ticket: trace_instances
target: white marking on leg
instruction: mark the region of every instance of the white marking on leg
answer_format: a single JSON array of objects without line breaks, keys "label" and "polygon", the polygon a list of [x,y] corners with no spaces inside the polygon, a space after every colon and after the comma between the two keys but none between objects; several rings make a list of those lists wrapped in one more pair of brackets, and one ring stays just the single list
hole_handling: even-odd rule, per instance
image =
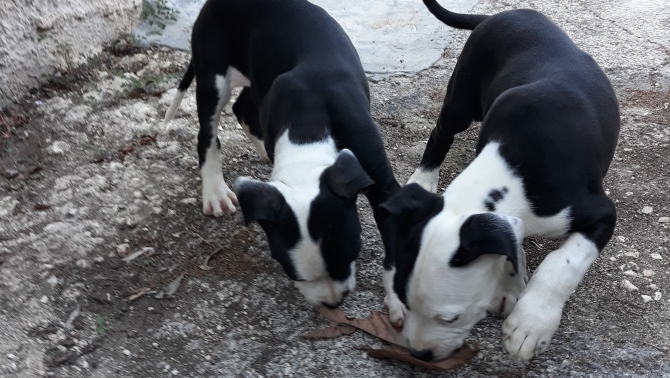
[{"label": "white marking on leg", "polygon": [[164,119],[164,125],[171,121],[179,107],[180,104],[185,96],[186,90],[182,91],[177,91],[177,92],[167,111],[166,112]]},{"label": "white marking on leg", "polygon": [[564,245],[549,254],[539,266],[509,317],[503,322],[503,343],[505,348],[512,357],[525,361],[545,351],[548,347],[554,334],[558,328],[560,321],[564,304],[583,278],[588,269],[598,256],[598,250],[593,242],[580,233],[574,233],[569,236]]},{"label": "white marking on leg", "polygon": [[231,213],[236,212],[237,199],[235,194],[227,186],[223,177],[221,159],[218,149],[217,138],[217,130],[220,119],[220,113],[230,100],[232,89],[238,86],[248,85],[248,80],[240,72],[230,66],[226,75],[216,75],[215,80],[215,84],[218,91],[219,99],[217,106],[211,120],[211,128],[213,135],[206,153],[205,161],[201,169],[201,174],[203,186],[202,196],[203,206],[203,212],[207,215],[222,216],[224,212]]},{"label": "white marking on leg", "polygon": [[402,303],[393,289],[393,281],[396,270],[394,267],[392,270],[388,271],[384,269],[383,274],[383,283],[386,293],[384,303],[389,311],[389,316],[392,324],[398,327],[402,327],[407,310],[404,304]]},{"label": "white marking on leg", "polygon": [[431,170],[426,170],[422,167],[418,167],[409,179],[407,184],[414,183],[418,184],[425,189],[433,193],[437,193],[437,189],[439,178],[439,167]]},{"label": "white marking on leg", "polygon": [[251,141],[260,157],[267,162],[271,162],[266,151],[263,141],[254,136],[250,131],[249,126],[244,123],[240,123],[241,127],[242,127],[245,134],[250,141]]}]

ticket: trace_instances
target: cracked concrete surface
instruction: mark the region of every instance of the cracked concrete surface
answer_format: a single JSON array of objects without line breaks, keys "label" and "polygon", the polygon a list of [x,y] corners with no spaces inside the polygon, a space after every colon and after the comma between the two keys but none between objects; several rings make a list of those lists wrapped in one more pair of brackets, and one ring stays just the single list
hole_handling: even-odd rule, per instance
[{"label": "cracked concrete surface", "polygon": [[[161,121],[189,55],[155,48],[116,56],[107,51],[66,87],[50,87],[25,99],[18,106],[28,120],[14,125],[7,139],[0,139],[0,230],[0,377],[164,377],[295,377],[562,376],[670,376],[670,153],[670,8],[662,1],[550,1],[483,0],[471,12],[487,14],[520,7],[538,9],[569,33],[580,47],[594,56],[613,82],[622,107],[622,134],[605,186],[618,207],[619,221],[613,238],[565,307],[563,319],[549,351],[525,366],[516,365],[501,348],[499,319],[487,318],[477,325],[469,339],[482,345],[480,353],[471,363],[455,371],[435,372],[398,362],[369,359],[356,346],[381,346],[377,340],[360,332],[334,340],[311,341],[301,338],[308,330],[327,324],[305,302],[269,256],[266,239],[259,227],[243,227],[237,217],[209,218],[201,215],[195,139],[198,130],[193,89],[187,95],[175,120],[165,128]],[[469,32],[458,31],[436,65],[412,77],[396,76],[371,84],[373,116],[381,128],[397,178],[403,183],[415,168],[441,105],[447,81]],[[382,246],[366,201],[360,200],[363,246],[357,272],[358,287],[343,306],[349,315],[362,316],[382,308],[381,262]],[[224,174],[229,184],[240,174],[266,180],[271,168],[260,160],[227,108],[220,127]],[[444,164],[439,187],[440,191],[473,159],[477,126],[459,135]],[[534,238],[525,242],[531,272],[558,241]],[[171,298],[156,299],[156,293],[184,274],[180,287]],[[199,268],[207,256],[220,249],[209,261],[210,271]],[[144,254],[127,263],[121,259],[144,249]]]}]

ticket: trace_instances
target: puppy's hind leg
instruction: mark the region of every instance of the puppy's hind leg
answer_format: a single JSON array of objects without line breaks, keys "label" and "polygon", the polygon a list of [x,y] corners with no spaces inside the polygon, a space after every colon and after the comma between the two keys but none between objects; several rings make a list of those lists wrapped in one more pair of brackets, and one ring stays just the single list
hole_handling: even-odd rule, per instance
[{"label": "puppy's hind leg", "polygon": [[197,84],[196,96],[200,129],[198,136],[198,153],[203,187],[202,192],[203,212],[207,215],[222,216],[224,212],[231,213],[236,211],[237,199],[235,195],[226,184],[223,177],[220,153],[220,143],[217,136],[217,130],[220,119],[220,113],[229,101],[233,87],[236,83],[234,75],[230,68],[222,74],[196,75]]},{"label": "puppy's hind leg", "polygon": [[251,96],[251,91],[249,87],[244,87],[233,106],[233,112],[236,116],[245,134],[252,143],[260,157],[266,162],[270,162],[263,140],[262,128],[260,122],[259,111]]}]

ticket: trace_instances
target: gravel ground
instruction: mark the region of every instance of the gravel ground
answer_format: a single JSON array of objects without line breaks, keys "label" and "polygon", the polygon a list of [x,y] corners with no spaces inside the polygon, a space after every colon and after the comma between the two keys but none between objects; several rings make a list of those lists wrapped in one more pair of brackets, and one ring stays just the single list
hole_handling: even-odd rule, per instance
[{"label": "gravel ground", "polygon": [[[400,362],[369,359],[357,346],[381,346],[380,342],[360,332],[336,340],[306,341],[301,335],[326,323],[303,300],[269,255],[266,238],[258,226],[241,226],[239,215],[214,219],[201,213],[195,139],[197,127],[193,90],[186,96],[176,120],[164,129],[161,120],[189,57],[181,51],[131,49],[121,40],[85,67],[63,74],[1,115],[0,126],[0,148],[0,377],[105,377],[283,377],[574,376],[670,376],[670,148],[670,9],[664,0],[524,1],[482,0],[472,12],[487,13],[522,7],[539,9],[567,31],[580,47],[592,54],[611,79],[622,106],[622,134],[605,186],[618,206],[619,220],[615,235],[566,305],[563,320],[549,351],[525,366],[514,363],[501,348],[499,319],[486,318],[474,330],[470,339],[482,346],[472,363],[452,372],[433,372]],[[412,77],[397,76],[371,84],[374,116],[383,133],[397,177],[403,183],[417,165],[446,90],[446,83],[468,33],[460,31],[434,66]],[[367,203],[360,201],[363,247],[358,266],[358,289],[343,305],[348,314],[362,317],[382,308],[381,264],[382,246]],[[238,174],[266,179],[271,171],[257,156],[227,108],[220,129],[225,177],[230,185]],[[477,126],[459,135],[441,173],[440,191],[473,159]],[[557,243],[554,239],[526,240],[530,273]],[[205,269],[200,268],[206,257],[216,252]],[[174,294],[169,285],[182,276]]]}]

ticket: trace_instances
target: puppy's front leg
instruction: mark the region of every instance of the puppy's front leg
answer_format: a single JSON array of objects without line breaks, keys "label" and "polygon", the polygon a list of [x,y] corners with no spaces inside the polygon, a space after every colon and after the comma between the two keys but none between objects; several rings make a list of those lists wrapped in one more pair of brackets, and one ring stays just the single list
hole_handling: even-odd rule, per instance
[{"label": "puppy's front leg", "polygon": [[202,192],[203,212],[207,215],[222,216],[224,212],[231,213],[235,212],[235,207],[238,203],[235,195],[226,184],[223,177],[220,153],[220,144],[216,134],[220,118],[220,113],[230,99],[232,89],[230,80],[223,75],[215,75],[215,77],[201,79],[201,76],[196,76],[197,82],[196,96],[200,129],[198,136],[198,150],[203,188]]},{"label": "puppy's front leg", "polygon": [[384,302],[389,311],[389,316],[392,324],[397,327],[402,327],[407,310],[404,304],[402,303],[393,289],[393,281],[395,273],[395,268],[389,269],[384,268],[383,275],[383,283],[386,294]]},{"label": "puppy's front leg", "polygon": [[564,304],[581,281],[589,267],[595,260],[599,253],[599,248],[589,239],[581,233],[572,233],[560,248],[550,253],[538,267],[526,289],[521,295],[512,312],[505,321],[502,329],[504,346],[510,355],[520,360],[526,361],[546,350],[559,325]]},{"label": "puppy's front leg", "polygon": [[524,248],[519,248],[519,271],[515,272],[513,265],[507,262],[504,273],[495,295],[488,310],[489,313],[505,318],[512,312],[519,298],[526,287],[528,280],[526,272],[526,258]]}]

